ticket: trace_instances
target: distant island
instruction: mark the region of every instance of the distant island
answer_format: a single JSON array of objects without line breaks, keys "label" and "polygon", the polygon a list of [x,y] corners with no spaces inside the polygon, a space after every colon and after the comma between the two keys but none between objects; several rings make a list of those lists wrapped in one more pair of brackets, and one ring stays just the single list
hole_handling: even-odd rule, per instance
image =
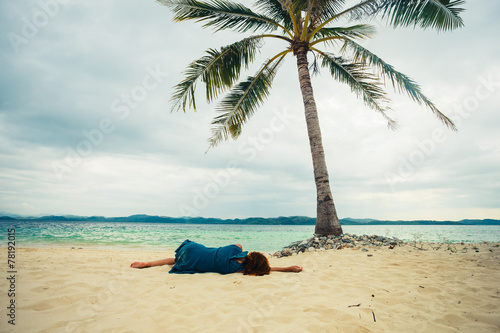
[{"label": "distant island", "polygon": [[[273,218],[253,217],[242,219],[229,219],[194,217],[172,217],[149,215],[140,214],[126,217],[82,216],[67,215],[61,216],[53,216],[55,215],[37,217],[21,216],[0,216],[0,221],[38,221],[42,222],[53,221],[65,221],[69,222],[74,221],[97,222],[122,222],[165,223],[188,224],[231,224],[254,225],[314,225],[317,219],[303,216],[277,217]],[[500,220],[492,219],[466,219],[458,221],[415,220],[409,221],[399,220],[395,221],[371,219],[342,218],[340,221],[342,225],[455,225],[459,226],[468,225],[500,225]]]}]

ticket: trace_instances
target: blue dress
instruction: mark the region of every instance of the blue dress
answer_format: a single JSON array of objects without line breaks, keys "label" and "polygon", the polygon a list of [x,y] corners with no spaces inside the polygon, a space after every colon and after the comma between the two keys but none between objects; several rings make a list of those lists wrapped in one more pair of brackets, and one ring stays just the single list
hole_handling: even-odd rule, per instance
[{"label": "blue dress", "polygon": [[185,240],[175,251],[175,263],[169,273],[187,274],[213,272],[223,274],[235,273],[244,269],[244,265],[236,261],[235,259],[247,257],[248,251],[242,251],[237,245],[232,245],[216,248],[205,247],[204,245],[189,240]]}]

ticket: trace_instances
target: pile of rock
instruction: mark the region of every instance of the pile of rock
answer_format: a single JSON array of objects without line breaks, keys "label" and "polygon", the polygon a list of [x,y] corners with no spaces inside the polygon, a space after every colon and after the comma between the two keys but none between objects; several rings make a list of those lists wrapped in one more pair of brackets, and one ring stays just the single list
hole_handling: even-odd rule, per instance
[{"label": "pile of rock", "polygon": [[403,241],[395,238],[373,235],[369,236],[365,235],[360,236],[348,234],[343,234],[339,236],[317,236],[301,241],[295,242],[284,248],[280,251],[275,252],[272,256],[281,257],[295,255],[304,252],[308,252],[330,250],[334,249],[339,250],[345,248],[361,248],[362,251],[368,251],[367,246],[377,247],[388,246],[390,249],[403,243]]}]

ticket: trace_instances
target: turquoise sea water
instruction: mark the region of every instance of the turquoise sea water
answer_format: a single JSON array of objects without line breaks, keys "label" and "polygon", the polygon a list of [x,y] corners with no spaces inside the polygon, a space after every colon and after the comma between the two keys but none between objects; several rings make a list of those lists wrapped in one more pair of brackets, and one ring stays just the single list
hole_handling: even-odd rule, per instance
[{"label": "turquoise sea water", "polygon": [[[267,252],[277,251],[293,242],[311,237],[314,232],[314,226],[258,225],[219,225],[111,222],[91,222],[71,221],[67,222],[51,221],[44,222],[24,221],[0,221],[0,228],[4,244],[7,244],[8,229],[15,229],[17,247],[89,247],[123,249],[165,250],[174,250],[183,240],[188,239],[210,246],[216,247],[236,243],[242,244],[245,249]],[[436,242],[467,242],[472,243],[485,241],[492,242],[500,242],[500,226],[395,226],[380,225],[376,226],[343,226],[344,233],[360,235],[377,235],[393,237],[408,241],[418,240]]]}]

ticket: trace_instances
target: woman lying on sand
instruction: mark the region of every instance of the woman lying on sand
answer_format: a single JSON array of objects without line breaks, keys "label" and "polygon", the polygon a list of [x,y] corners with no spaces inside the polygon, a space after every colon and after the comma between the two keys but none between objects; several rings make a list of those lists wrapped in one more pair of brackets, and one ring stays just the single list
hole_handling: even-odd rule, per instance
[{"label": "woman lying on sand", "polygon": [[174,265],[169,273],[189,274],[198,273],[213,272],[223,274],[236,273],[236,272],[255,276],[268,275],[270,271],[293,272],[298,272],[302,271],[302,267],[298,266],[280,267],[270,267],[268,260],[262,253],[244,251],[243,253],[241,244],[235,244],[217,248],[210,248],[189,240],[185,240],[175,251],[175,258],[170,258],[149,262],[134,262],[129,266],[133,268],[141,268],[166,265]]}]

